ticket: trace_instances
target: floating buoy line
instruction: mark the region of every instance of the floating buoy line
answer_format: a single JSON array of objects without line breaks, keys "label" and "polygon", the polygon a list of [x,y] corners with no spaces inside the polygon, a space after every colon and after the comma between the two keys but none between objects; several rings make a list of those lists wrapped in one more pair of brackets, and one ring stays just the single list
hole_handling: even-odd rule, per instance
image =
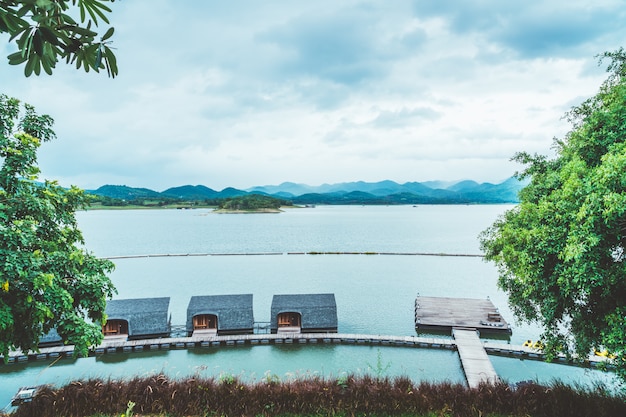
[{"label": "floating buoy line", "polygon": [[199,257],[222,256],[266,256],[289,255],[372,255],[376,256],[380,255],[405,256],[422,256],[445,257],[469,257],[484,258],[483,254],[442,253],[428,252],[388,252],[362,251],[310,251],[308,252],[254,252],[232,253],[189,253],[167,254],[148,254],[126,255],[121,255],[101,257],[103,259],[113,260],[120,259],[147,258],[182,257]]}]

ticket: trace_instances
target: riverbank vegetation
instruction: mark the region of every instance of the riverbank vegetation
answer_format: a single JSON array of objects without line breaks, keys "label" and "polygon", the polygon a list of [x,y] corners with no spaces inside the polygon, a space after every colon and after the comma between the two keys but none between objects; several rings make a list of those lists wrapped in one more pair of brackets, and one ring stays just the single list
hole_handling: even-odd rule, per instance
[{"label": "riverbank vegetation", "polygon": [[502,383],[470,389],[463,384],[415,382],[406,377],[389,378],[368,376],[344,376],[337,378],[313,377],[282,381],[275,375],[267,374],[262,380],[254,383],[245,383],[232,374],[210,379],[194,378],[179,380],[160,375],[121,381],[96,379],[73,382],[59,389],[43,388],[33,401],[20,406],[13,417],[38,416],[42,417],[73,416],[119,416],[131,409],[134,416],[373,416],[611,416],[626,415],[626,397],[609,393],[604,387],[574,388],[557,382],[544,386],[529,382],[512,386]]},{"label": "riverbank vegetation", "polygon": [[205,208],[214,208],[225,211],[254,211],[271,210],[276,211],[285,206],[294,206],[292,201],[259,194],[251,194],[222,198],[210,198],[198,200],[182,200],[178,198],[152,197],[148,196],[144,197],[136,197],[132,199],[123,199],[91,194],[89,209],[157,209],[161,208],[180,209]]},{"label": "riverbank vegetation", "polygon": [[242,211],[264,211],[271,210],[277,212],[283,206],[289,206],[293,205],[291,201],[283,200],[263,195],[252,194],[220,200],[217,209],[219,211],[233,211],[237,212]]},{"label": "riverbank vegetation", "polygon": [[609,61],[609,75],[596,95],[570,110],[567,117],[574,128],[562,139],[555,139],[554,146],[557,156],[552,159],[542,155],[517,154],[516,160],[527,166],[519,178],[531,181],[520,193],[520,204],[507,212],[481,235],[481,247],[487,259],[495,263],[499,271],[499,287],[505,291],[514,314],[523,322],[536,323],[543,329],[544,352],[553,357],[561,352],[571,357],[585,358],[592,351],[608,351],[619,374],[626,382],[626,244],[626,142],[625,138],[626,114],[626,50],[602,54],[601,58]]},{"label": "riverbank vegetation", "polygon": [[50,116],[36,114],[34,107],[4,95],[0,95],[0,354],[7,360],[10,350],[37,351],[41,336],[53,331],[65,342],[74,345],[76,353],[86,355],[90,347],[99,344],[103,338],[101,324],[105,319],[104,311],[107,301],[117,292],[108,275],[114,268],[113,262],[98,258],[84,248],[84,241],[74,213],[88,205],[88,198],[83,191],[75,187],[63,188],[54,181],[40,181],[37,160],[37,151],[42,144],[54,139],[53,120]]}]

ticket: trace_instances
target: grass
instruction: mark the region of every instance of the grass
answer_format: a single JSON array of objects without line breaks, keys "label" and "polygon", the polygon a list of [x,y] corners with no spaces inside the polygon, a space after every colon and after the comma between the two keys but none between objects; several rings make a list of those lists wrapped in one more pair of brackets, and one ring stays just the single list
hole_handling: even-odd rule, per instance
[{"label": "grass", "polygon": [[587,389],[572,387],[559,383],[544,386],[533,383],[527,383],[514,387],[505,384],[485,385],[472,389],[460,384],[446,383],[415,383],[406,377],[388,378],[369,376],[347,376],[337,379],[314,377],[285,381],[269,378],[253,383],[244,383],[236,377],[217,379],[190,378],[179,380],[160,375],[150,377],[119,380],[94,379],[74,382],[56,389],[44,388],[32,402],[20,406],[13,417],[37,416],[42,417],[107,416],[181,416],[400,416],[447,416],[454,417],[477,416],[626,416],[626,397],[608,392],[602,387]]}]

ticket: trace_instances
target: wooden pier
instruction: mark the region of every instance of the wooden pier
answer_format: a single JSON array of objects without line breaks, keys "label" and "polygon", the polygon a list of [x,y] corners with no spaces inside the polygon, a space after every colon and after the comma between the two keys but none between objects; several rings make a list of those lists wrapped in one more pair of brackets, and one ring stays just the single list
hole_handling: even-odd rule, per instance
[{"label": "wooden pier", "polygon": [[[384,346],[430,348],[435,348],[455,350],[455,340],[439,338],[410,336],[397,336],[362,334],[316,333],[289,333],[287,334],[252,334],[220,336],[216,335],[204,334],[188,337],[176,337],[140,340],[125,340],[114,338],[105,341],[90,352],[90,356],[107,354],[182,349],[225,347],[248,345],[317,344],[379,345]],[[8,364],[64,357],[72,357],[74,350],[74,346],[52,346],[54,347],[41,348],[39,352],[24,353],[20,351],[9,352]]]},{"label": "wooden pier", "polygon": [[[413,348],[432,348],[458,351],[469,387],[476,387],[482,382],[493,383],[499,379],[487,355],[498,355],[520,359],[545,360],[545,356],[541,351],[525,346],[515,346],[511,344],[481,341],[475,329],[453,329],[453,339],[413,336],[399,336],[360,334],[320,333],[282,334],[254,334],[225,336],[209,335],[186,337],[178,337],[128,341],[114,338],[106,341],[89,353],[93,356],[137,353],[147,351],[161,352],[170,350],[191,349],[201,348],[206,349],[237,347],[247,345],[257,346],[272,345],[340,344],[370,346],[383,346]],[[74,346],[56,346],[41,349],[37,352],[26,353],[15,351],[10,353],[7,364],[23,363],[40,360],[55,360],[74,357]],[[606,357],[592,356],[584,363],[588,366],[595,367],[608,363]],[[555,358],[557,363],[574,365],[571,361],[563,356]]]},{"label": "wooden pier", "polygon": [[467,381],[470,388],[476,388],[482,383],[494,384],[498,381],[498,377],[491,363],[475,329],[464,329],[454,328],[452,332]]},{"label": "wooden pier", "polygon": [[498,310],[489,299],[452,298],[442,297],[429,297],[417,296],[415,303],[415,325],[417,331],[444,331],[448,334],[454,328],[473,328],[484,334],[498,334],[511,335],[511,327],[500,314]]}]

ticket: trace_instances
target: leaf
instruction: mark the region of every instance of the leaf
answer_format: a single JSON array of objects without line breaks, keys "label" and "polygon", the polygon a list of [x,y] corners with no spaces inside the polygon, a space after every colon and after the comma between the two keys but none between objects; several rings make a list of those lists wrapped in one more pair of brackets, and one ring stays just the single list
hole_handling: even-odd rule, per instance
[{"label": "leaf", "polygon": [[33,36],[33,47],[34,51],[38,56],[42,56],[43,54],[43,42],[41,34],[38,28],[33,33],[32,38]]},{"label": "leaf", "polygon": [[27,58],[27,62],[24,71],[26,77],[30,77],[32,74],[35,67],[35,62],[36,56],[32,55]]},{"label": "leaf", "polygon": [[108,39],[113,35],[114,31],[114,27],[110,27],[105,33],[100,40],[105,41]]},{"label": "leaf", "polygon": [[45,9],[49,10],[50,9],[54,6],[53,2],[50,0],[36,0],[35,3],[39,8]]},{"label": "leaf", "polygon": [[37,55],[33,55],[34,67],[34,71],[35,75],[39,76],[41,72],[41,61],[39,56]]},{"label": "leaf", "polygon": [[111,13],[111,9],[101,2],[97,0],[79,0],[79,5],[81,9],[81,21],[85,21],[85,9],[97,27],[98,21],[99,16],[105,23],[109,23],[108,19],[104,13],[105,12]]},{"label": "leaf", "polygon": [[112,78],[116,78],[114,77],[118,75],[118,69],[117,65],[116,58],[111,49],[110,48],[106,48],[105,55],[105,63],[106,61],[108,75]]},{"label": "leaf", "polygon": [[55,66],[53,65],[52,65],[49,59],[45,56],[41,59],[41,63],[44,70],[48,75],[52,75],[52,68]]},{"label": "leaf", "polygon": [[27,58],[23,56],[21,52],[16,52],[8,56],[9,64],[12,65],[19,65],[27,61]]},{"label": "leaf", "polygon": [[58,36],[53,30],[46,26],[41,26],[40,25],[39,30],[43,39],[47,42],[53,45],[58,45],[59,43]]}]

